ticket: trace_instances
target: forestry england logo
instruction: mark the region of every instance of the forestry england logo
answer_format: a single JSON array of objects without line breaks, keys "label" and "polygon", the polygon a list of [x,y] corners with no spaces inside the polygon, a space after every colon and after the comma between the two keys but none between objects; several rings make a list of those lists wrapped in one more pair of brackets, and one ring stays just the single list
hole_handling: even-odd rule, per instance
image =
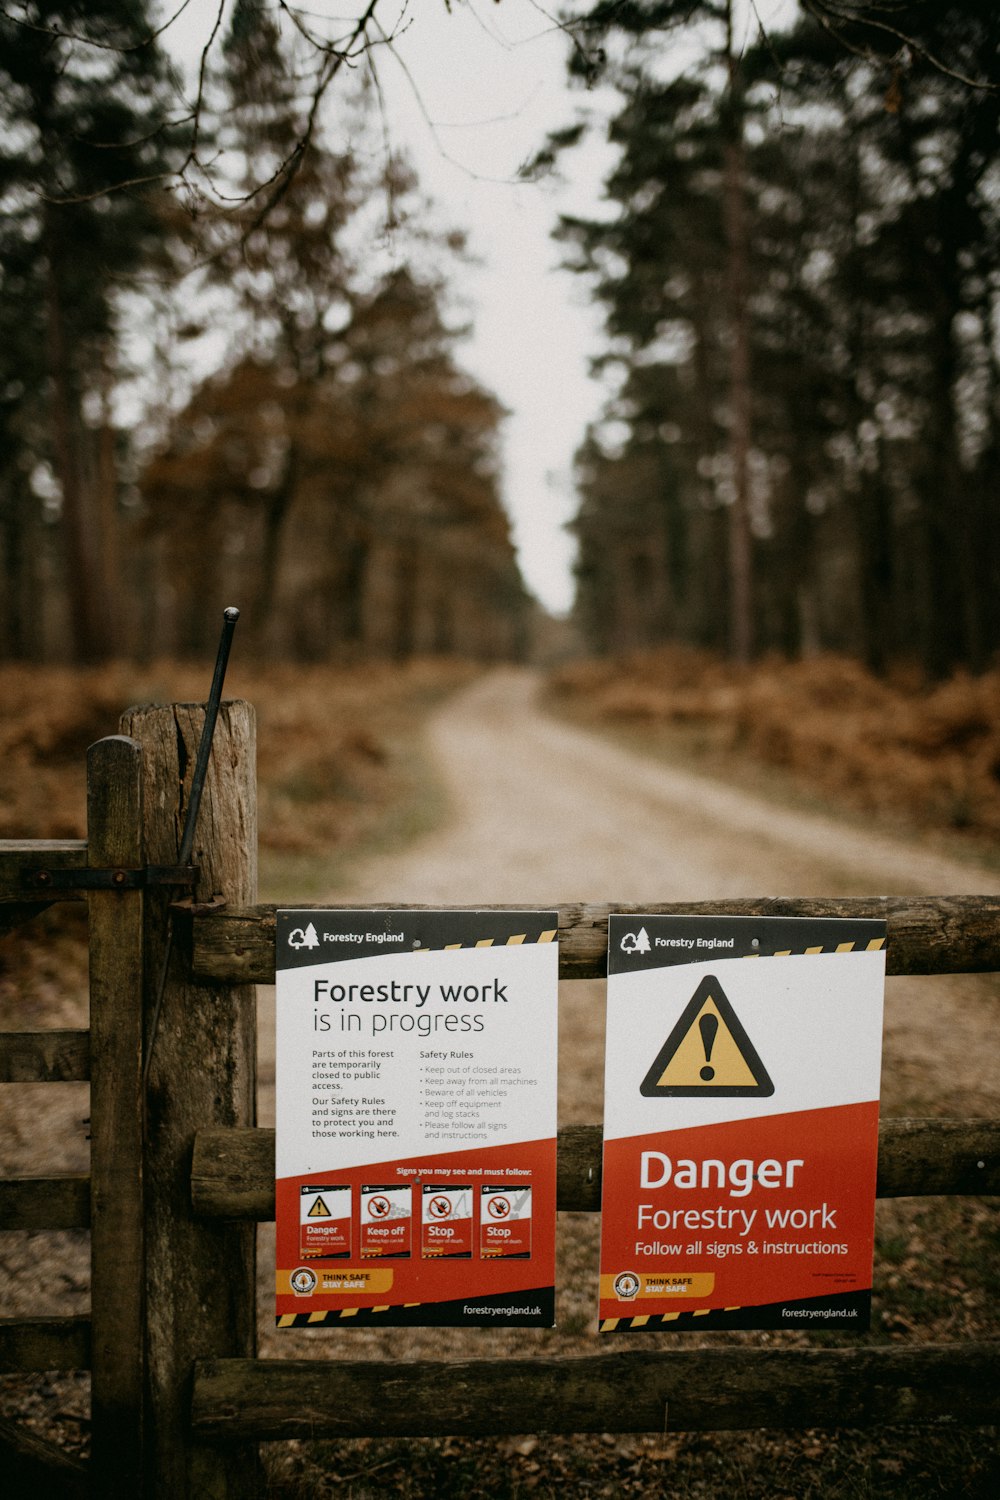
[{"label": "forestry england logo", "polygon": [[289,933],[288,942],[290,947],[296,949],[314,949],[320,946],[319,939],[314,924],[310,921],[305,929],[295,928]]},{"label": "forestry england logo", "polygon": [[650,951],[651,946],[649,937],[644,927],[636,933],[625,933],[621,940],[621,950],[626,953],[646,953]]}]

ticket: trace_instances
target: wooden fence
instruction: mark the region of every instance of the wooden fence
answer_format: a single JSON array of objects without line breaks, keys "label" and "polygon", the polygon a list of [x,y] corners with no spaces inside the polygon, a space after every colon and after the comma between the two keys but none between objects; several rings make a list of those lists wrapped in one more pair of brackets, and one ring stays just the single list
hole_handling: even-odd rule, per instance
[{"label": "wooden fence", "polygon": [[[260,1484],[256,1444],[265,1439],[382,1435],[627,1432],[881,1425],[903,1421],[987,1424],[1000,1419],[1000,1341],[939,1346],[760,1349],[733,1346],[648,1352],[635,1340],[628,1351],[586,1358],[407,1363],[255,1359],[255,1225],[274,1213],[274,1132],[255,1129],[255,985],[275,980],[274,908],[255,905],[256,847],[253,713],[245,703],[222,706],[191,872],[175,869],[185,797],[203,715],[196,705],[133,710],[122,722],[123,735],[98,742],[89,752],[87,841],[0,843],[0,931],[12,928],[59,899],[84,899],[89,907],[90,1031],[0,1033],[0,1083],[91,1081],[92,1138],[90,1175],[0,1181],[0,1228],[91,1231],[92,1284],[90,1317],[0,1318],[0,1371],[91,1370],[93,1452],[89,1473],[5,1424],[0,1433],[0,1476],[45,1495],[248,1497]],[[618,911],[879,917],[887,920],[889,974],[936,974],[1000,970],[1000,897],[904,898],[847,900],[736,900],[613,907]],[[881,1127],[877,1193],[882,1196],[1000,1193],[1000,1120],[886,1120]],[[597,1211],[600,1205],[601,1131],[597,1124],[559,1130],[558,1208]],[[605,973],[608,906],[560,906],[560,976],[586,979]],[[143,1085],[144,1029],[161,984],[168,920],[175,930],[154,1053]]]}]

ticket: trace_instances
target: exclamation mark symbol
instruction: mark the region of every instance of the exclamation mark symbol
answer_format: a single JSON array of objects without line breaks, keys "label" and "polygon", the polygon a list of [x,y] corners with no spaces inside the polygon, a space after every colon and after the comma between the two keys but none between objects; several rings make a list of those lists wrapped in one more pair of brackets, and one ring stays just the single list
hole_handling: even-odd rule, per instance
[{"label": "exclamation mark symbol", "polygon": [[700,1076],[703,1081],[710,1082],[715,1076],[715,1070],[711,1065],[711,1057],[719,1026],[719,1022],[716,1016],[706,1013],[701,1016],[698,1023],[701,1034],[706,1063],[700,1070]]}]

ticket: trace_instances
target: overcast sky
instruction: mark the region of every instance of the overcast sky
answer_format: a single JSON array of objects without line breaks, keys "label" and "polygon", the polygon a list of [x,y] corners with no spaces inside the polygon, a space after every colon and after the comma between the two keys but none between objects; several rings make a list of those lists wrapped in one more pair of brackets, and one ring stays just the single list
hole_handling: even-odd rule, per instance
[{"label": "overcast sky", "polygon": [[[554,18],[567,0],[453,0],[450,11],[443,0],[381,0],[375,15],[392,40],[374,54],[391,149],[404,149],[416,168],[423,190],[438,206],[438,221],[469,233],[471,250],[480,262],[461,272],[454,292],[473,330],[461,353],[464,365],[509,409],[503,432],[503,492],[527,584],[547,608],[559,614],[572,605],[574,544],[565,526],[576,510],[571,461],[589,420],[598,414],[605,391],[589,376],[588,361],[601,347],[601,318],[582,279],[558,268],[561,251],[550,235],[560,212],[600,212],[601,183],[614,158],[602,131],[615,98],[610,91],[569,88],[566,65],[570,43]],[[584,109],[600,127],[567,160],[569,181],[532,183],[519,180],[519,169],[541,148],[549,132],[572,123]],[[218,11],[219,0],[191,0],[166,37],[178,56],[194,64]],[[360,0],[301,0],[300,13],[318,32],[344,32],[343,13],[361,14]],[[794,0],[742,0],[744,33],[794,7]],[[673,37],[664,49],[664,66],[681,67],[691,46]],[[160,0],[161,13],[173,13],[177,0]],[[336,82],[327,103],[336,109]]]},{"label": "overcast sky", "polygon": [[592,210],[611,154],[598,141],[573,156],[573,185],[566,188],[518,181],[519,168],[543,145],[548,131],[569,124],[580,107],[600,111],[602,99],[568,87],[566,76],[567,41],[552,19],[550,8],[527,0],[467,0],[447,14],[443,0],[423,0],[388,52],[377,60],[391,127],[414,160],[423,185],[455,225],[470,230],[472,249],[483,263],[470,271],[464,291],[471,304],[473,332],[463,351],[464,362],[510,411],[503,433],[504,500],[513,522],[522,569],[530,588],[551,611],[567,611],[572,601],[572,539],[564,527],[575,511],[571,458],[600,402],[602,390],[588,376],[588,357],[598,351],[600,321],[579,278],[559,269],[560,248],[550,234],[560,210]]},{"label": "overcast sky", "polygon": [[[559,269],[560,249],[550,236],[560,212],[601,213],[601,182],[615,159],[604,129],[617,97],[610,89],[590,91],[568,85],[566,64],[570,43],[554,19],[559,11],[590,9],[584,0],[453,0],[450,14],[443,0],[385,0],[378,13],[383,22],[404,16],[391,52],[377,60],[391,122],[415,162],[423,184],[458,227],[468,228],[483,264],[465,289],[473,302],[474,333],[465,351],[465,363],[511,410],[504,431],[504,500],[512,519],[522,568],[529,586],[549,609],[560,613],[572,605],[574,544],[565,527],[577,508],[572,485],[572,456],[607,392],[588,375],[588,359],[601,349],[601,318],[582,278]],[[599,127],[567,158],[565,186],[518,182],[518,169],[538,151],[548,132],[571,123],[584,109]],[[753,41],[761,24],[767,29],[791,20],[797,0],[738,0],[737,38]],[[663,41],[661,67],[672,73],[689,64],[696,47],[688,31]]]}]

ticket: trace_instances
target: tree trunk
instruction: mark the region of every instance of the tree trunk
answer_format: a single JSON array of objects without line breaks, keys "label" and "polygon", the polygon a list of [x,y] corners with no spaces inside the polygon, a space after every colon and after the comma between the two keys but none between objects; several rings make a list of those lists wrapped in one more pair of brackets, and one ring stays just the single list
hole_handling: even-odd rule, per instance
[{"label": "tree trunk", "polygon": [[727,297],[729,313],[729,450],[734,491],[729,520],[730,649],[734,661],[747,663],[753,654],[753,609],[752,538],[750,525],[749,460],[751,441],[751,379],[748,301],[748,232],[746,208],[746,169],[744,145],[744,87],[740,60],[735,51],[733,3],[729,0],[726,9],[726,62],[728,78],[724,123],[724,213],[727,247]]},{"label": "tree trunk", "polygon": [[84,482],[78,436],[78,415],[63,308],[60,268],[62,254],[59,242],[59,229],[46,214],[45,243],[47,273],[46,300],[47,349],[52,390],[51,404],[53,449],[62,498],[65,545],[65,585],[69,601],[73,641],[67,655],[82,663],[103,660],[111,653],[112,633],[107,611],[109,588],[103,569],[99,531],[89,502],[91,498]]}]

